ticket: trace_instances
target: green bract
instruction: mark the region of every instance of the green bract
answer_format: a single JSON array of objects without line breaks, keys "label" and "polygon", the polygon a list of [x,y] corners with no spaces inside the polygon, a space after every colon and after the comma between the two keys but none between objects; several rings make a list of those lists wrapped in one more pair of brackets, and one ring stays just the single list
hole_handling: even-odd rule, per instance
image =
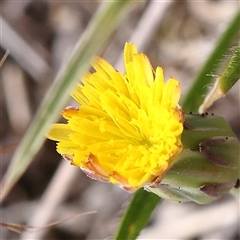
[{"label": "green bract", "polygon": [[146,188],[163,198],[175,201],[193,201],[200,204],[206,204],[218,198],[235,186],[239,176],[239,171],[240,149],[239,142],[226,121],[222,117],[204,115],[186,114],[185,118],[184,129],[182,136],[182,140],[184,148],[182,152],[176,157],[176,162],[171,169],[167,172],[160,185]]}]

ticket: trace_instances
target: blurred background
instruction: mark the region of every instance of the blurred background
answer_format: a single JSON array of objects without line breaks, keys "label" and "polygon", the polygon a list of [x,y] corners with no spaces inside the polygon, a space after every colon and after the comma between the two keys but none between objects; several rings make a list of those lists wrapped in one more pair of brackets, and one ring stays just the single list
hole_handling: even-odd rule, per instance
[{"label": "blurred background", "polygon": [[[84,31],[102,1],[19,1],[1,0],[1,25],[0,60],[8,49],[9,54],[1,69],[0,121],[1,153],[1,176],[6,170],[13,154],[52,82],[56,74],[67,59],[78,39]],[[22,233],[16,233],[6,228],[1,228],[1,239],[111,239],[117,228],[131,195],[118,187],[110,184],[100,183],[89,179],[77,168],[72,166],[55,151],[56,146],[55,142],[47,140],[29,168],[7,197],[1,207],[1,222],[24,224],[41,227],[51,222],[69,218],[69,220],[48,228],[36,231],[29,229]],[[118,29],[114,32],[101,55],[111,63],[119,70],[123,70],[122,59],[122,51],[126,41],[134,42],[139,50],[147,54],[154,68],[162,65],[166,78],[173,77],[177,78],[181,83],[184,95],[194,78],[213,49],[217,41],[239,9],[239,1],[216,0],[194,1],[142,1],[124,19]],[[192,203],[174,203],[165,201],[155,210],[147,227],[142,232],[139,239],[239,239],[239,203],[228,194],[220,199],[206,206],[202,206]],[[209,111],[226,118],[239,138],[240,133],[239,82],[225,97],[217,101]],[[92,211],[97,212],[75,218],[75,215]],[[213,77],[211,71],[208,77]],[[69,104],[74,104],[71,99]],[[59,121],[63,121],[59,116]]]}]

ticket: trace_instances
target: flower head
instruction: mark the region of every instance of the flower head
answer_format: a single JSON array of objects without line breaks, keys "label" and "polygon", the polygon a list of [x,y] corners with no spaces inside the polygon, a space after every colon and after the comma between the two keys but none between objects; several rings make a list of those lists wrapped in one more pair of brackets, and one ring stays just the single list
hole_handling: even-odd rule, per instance
[{"label": "flower head", "polygon": [[166,172],[174,164],[174,159],[182,150],[181,136],[183,129],[183,113],[178,104],[180,96],[180,86],[178,81],[172,77],[164,84],[163,70],[159,66],[154,73],[147,56],[142,53],[138,53],[135,44],[126,43],[124,51],[124,59],[126,74],[120,73],[102,58],[97,57],[93,63],[94,73],[87,73],[82,80],[83,85],[79,84],[73,95],[74,99],[81,104],[78,109],[70,107],[62,112],[63,117],[68,120],[67,124],[54,124],[47,137],[58,142],[57,151],[70,161],[73,165],[78,166],[90,177],[94,179],[121,185],[126,190],[133,191],[143,186],[160,182]]}]

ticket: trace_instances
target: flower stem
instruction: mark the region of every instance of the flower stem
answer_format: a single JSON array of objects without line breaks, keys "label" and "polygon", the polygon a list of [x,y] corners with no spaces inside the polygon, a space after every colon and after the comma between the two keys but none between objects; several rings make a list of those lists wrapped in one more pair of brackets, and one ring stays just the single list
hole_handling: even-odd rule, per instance
[{"label": "flower stem", "polygon": [[126,211],[124,216],[123,216],[121,224],[118,230],[117,234],[114,239],[116,240],[121,239],[130,239],[128,240],[136,239],[142,229],[147,223],[148,222],[152,212],[162,199],[157,196],[157,195],[148,192],[143,189],[139,189],[133,196],[133,197]]}]

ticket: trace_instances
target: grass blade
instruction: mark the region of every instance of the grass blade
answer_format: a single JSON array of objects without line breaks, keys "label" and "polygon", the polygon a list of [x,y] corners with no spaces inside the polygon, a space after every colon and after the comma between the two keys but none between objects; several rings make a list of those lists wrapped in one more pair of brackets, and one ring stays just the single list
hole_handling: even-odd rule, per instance
[{"label": "grass blade", "polygon": [[236,15],[216,45],[216,46],[211,55],[205,63],[201,70],[195,79],[190,89],[186,95],[182,104],[184,111],[192,111],[196,112],[203,101],[205,95],[208,89],[205,87],[212,81],[212,77],[207,75],[214,73],[219,65],[220,61],[231,45],[232,41],[237,35],[239,32],[240,14],[239,10]]},{"label": "grass blade", "polygon": [[42,104],[30,127],[24,137],[19,147],[16,151],[1,184],[1,202],[12,187],[25,171],[31,162],[34,156],[40,148],[45,139],[45,135],[51,123],[57,120],[60,111],[64,106],[69,98],[70,94],[79,78],[88,70],[90,62],[93,56],[98,53],[107,39],[115,28],[121,21],[126,14],[138,2],[130,0],[128,1],[112,1],[103,3],[98,11],[93,18],[85,32],[77,44],[75,49],[70,59],[63,69],[60,71]]},{"label": "grass blade", "polygon": [[200,113],[204,113],[216,100],[224,96],[239,79],[240,77],[240,41],[239,41],[238,45],[230,58],[223,71],[216,79],[214,85],[211,90],[207,95],[202,105],[200,106],[199,111]]},{"label": "grass blade", "polygon": [[239,80],[240,76],[240,40],[229,61],[226,66],[223,72],[220,77],[220,88],[223,93],[225,93],[230,90],[231,87]]}]

